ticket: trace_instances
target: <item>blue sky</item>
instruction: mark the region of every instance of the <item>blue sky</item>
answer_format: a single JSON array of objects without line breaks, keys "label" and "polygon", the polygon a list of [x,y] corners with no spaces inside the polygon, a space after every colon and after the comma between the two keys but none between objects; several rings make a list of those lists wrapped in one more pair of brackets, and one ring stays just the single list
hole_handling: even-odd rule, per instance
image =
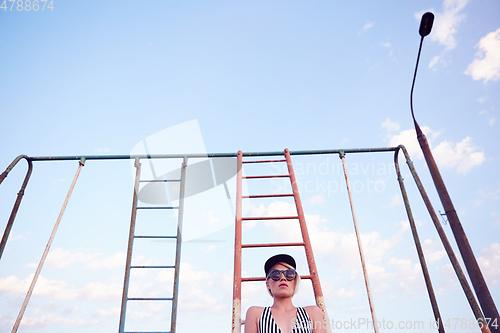
[{"label": "blue sky", "polygon": [[[500,4],[493,0],[458,0],[405,2],[360,0],[355,2],[243,1],[180,2],[54,1],[54,10],[22,11],[0,9],[0,116],[0,168],[6,168],[17,155],[38,156],[128,154],[143,141],[156,153],[264,151],[377,147],[406,145],[436,210],[442,210],[414,136],[409,105],[409,93],[420,39],[418,29],[422,13],[431,10],[436,16],[432,33],[425,38],[414,96],[415,114],[429,140],[444,179],[496,303],[500,298],[500,223],[499,142]],[[133,187],[132,169],[129,161],[88,161],[83,169],[22,324],[20,331],[49,332],[81,331],[106,332],[117,328]],[[427,325],[432,315],[399,191],[390,153],[346,156],[352,183],[357,185],[354,196],[378,318],[392,321],[423,320]],[[332,156],[293,157],[301,186],[301,193],[329,315],[338,320],[370,317],[339,158]],[[208,332],[218,332],[231,326],[233,219],[233,202],[227,199],[222,185],[186,200],[185,232],[196,240],[196,228],[211,226],[200,239],[183,245],[178,326],[180,332],[204,328]],[[37,162],[0,265],[0,332],[10,331],[75,172],[77,162]],[[423,205],[401,160],[443,318],[473,318]],[[0,186],[0,227],[3,231],[26,169],[22,160]],[[293,226],[248,224],[244,235],[251,241],[289,240],[298,236]],[[142,323],[161,326],[166,307],[154,303],[135,310],[130,319],[130,328],[145,329]],[[166,273],[137,275],[132,287],[138,293],[150,294],[165,287],[172,278]],[[269,200],[246,205],[247,214],[283,214],[291,211],[291,202]],[[261,284],[251,284],[243,287],[243,312],[251,305],[269,305],[271,300]],[[244,272],[249,275],[261,275],[263,261],[272,253],[258,250],[244,255]],[[314,302],[306,281],[294,301],[297,306]],[[165,259],[147,257],[160,251],[146,249],[137,258],[151,263]],[[261,170],[245,169],[246,174],[277,172],[275,165]],[[248,192],[265,191],[265,185],[248,184]],[[299,270],[306,265],[301,251],[297,252]],[[277,192],[287,188],[274,182],[268,189]],[[449,225],[442,223],[451,242],[455,244]],[[151,217],[150,221],[174,219],[166,215]],[[144,248],[172,245],[149,242]],[[234,179],[226,184],[234,192]]]}]

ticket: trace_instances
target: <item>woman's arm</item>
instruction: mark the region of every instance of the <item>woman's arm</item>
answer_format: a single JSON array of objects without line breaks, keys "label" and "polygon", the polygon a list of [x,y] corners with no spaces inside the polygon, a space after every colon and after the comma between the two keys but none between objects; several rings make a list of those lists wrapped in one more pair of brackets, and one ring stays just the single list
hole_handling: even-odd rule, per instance
[{"label": "woman's arm", "polygon": [[323,314],[321,310],[318,306],[308,306],[304,308],[312,322],[313,328],[313,333],[327,333],[326,328],[329,323],[326,323],[324,320]]},{"label": "woman's arm", "polygon": [[258,333],[258,322],[263,310],[263,307],[252,306],[247,310],[245,322],[245,326],[244,333]]}]

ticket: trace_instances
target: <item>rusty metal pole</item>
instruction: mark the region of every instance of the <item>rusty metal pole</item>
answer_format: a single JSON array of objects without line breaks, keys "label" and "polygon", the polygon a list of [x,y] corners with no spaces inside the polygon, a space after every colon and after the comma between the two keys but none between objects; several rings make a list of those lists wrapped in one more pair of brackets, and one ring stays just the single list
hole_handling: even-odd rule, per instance
[{"label": "rusty metal pole", "polygon": [[31,175],[32,171],[32,161],[25,155],[20,155],[14,160],[0,176],[0,185],[5,178],[6,178],[8,174],[19,161],[20,159],[24,158],[28,163],[28,169],[23,183],[19,192],[18,192],[16,200],[12,210],[3,235],[0,244],[0,260],[2,256],[7,243],[10,232],[13,226],[14,221],[27,185]]},{"label": "rusty metal pole", "polygon": [[170,333],[176,333],[176,324],[177,316],[179,287],[180,269],[181,256],[182,236],[182,231],[184,211],[184,204],[186,176],[187,161],[187,157],[184,157],[182,162],[180,184],[180,189],[178,209],[178,221],[177,226],[176,249],[176,254],[174,276],[174,281],[173,296],[171,316],[171,328]]},{"label": "rusty metal pole", "polygon": [[296,178],[294,173],[289,150],[285,148],[285,155],[287,166],[289,172],[293,195],[296,206],[301,231],[304,243],[305,251],[310,273],[310,277],[316,300],[317,306],[322,310],[324,321],[327,327],[328,332],[331,332],[330,322],[328,316],[325,303],[315,262],[311,243],[308,232],[303,208],[301,204]]},{"label": "rusty metal pole", "polygon": [[242,280],[241,275],[241,260],[242,238],[242,155],[242,151],[238,151],[237,158],[237,180],[236,203],[235,232],[234,268],[233,295],[232,325],[232,333],[241,333],[241,284]]},{"label": "rusty metal pole", "polygon": [[414,240],[421,267],[429,297],[433,311],[435,322],[438,323],[438,333],[445,333],[443,322],[441,316],[428,270],[424,255],[419,238],[417,231],[416,226],[413,215],[408,198],[403,179],[400,169],[398,160],[399,154],[399,150],[396,150],[394,156],[394,160],[397,176],[409,222]]},{"label": "rusty metal pole", "polygon": [[[421,39],[413,80],[410,96],[410,105],[415,128],[418,140],[434,183],[440,199],[446,214],[455,239],[470,279],[485,317],[500,324],[500,317],[478,264],[464,231],[458,216],[435,161],[426,138],[416,121],[413,109],[413,93],[420,55],[424,37],[430,33],[434,17],[433,14],[428,12],[423,15],[420,30]],[[500,326],[491,326],[492,333],[500,333]]]},{"label": "rusty metal pole", "polygon": [[403,151],[408,166],[424,202],[442,243],[448,256],[466,297],[482,332],[485,333],[491,332],[488,326],[484,324],[485,322],[483,314],[470,287],[463,271],[442,227],[435,211],[416,171],[405,147],[401,145],[400,147]]},{"label": "rusty metal pole", "polygon": [[136,157],[134,165],[136,169],[133,199],[131,217],[131,222],[129,234],[128,247],[126,263],[124,281],[124,285],[122,295],[122,299],[120,315],[119,333],[123,333],[125,329],[125,319],[128,296],[128,288],[130,280],[130,274],[133,244],[135,231],[135,226],[137,214],[137,208],[139,188],[140,182],[141,166],[140,159]]},{"label": "rusty metal pole", "polygon": [[369,281],[364,256],[361,240],[358,229],[357,220],[353,203],[349,179],[348,177],[346,164],[345,161],[345,155],[342,150],[339,155],[342,161],[343,168],[346,181],[346,185],[348,193],[352,215],[355,232],[362,268],[366,288],[368,297],[369,305],[373,323],[374,332],[377,333],[379,332],[378,327],[378,323],[376,317]]},{"label": "rusty metal pole", "polygon": [[38,278],[40,274],[49,251],[58,228],[61,221],[66,208],[75,185],[81,170],[85,162],[83,157],[80,162],[73,180],[65,200],[52,232],[36,271],[21,308],[11,333],[16,333],[18,329],[32,294]]}]

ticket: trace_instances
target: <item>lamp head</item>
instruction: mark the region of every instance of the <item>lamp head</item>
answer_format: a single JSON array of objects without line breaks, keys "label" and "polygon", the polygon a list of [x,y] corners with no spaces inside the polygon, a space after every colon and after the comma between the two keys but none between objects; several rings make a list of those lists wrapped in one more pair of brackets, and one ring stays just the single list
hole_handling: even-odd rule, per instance
[{"label": "lamp head", "polygon": [[434,15],[430,12],[427,12],[423,14],[419,30],[419,34],[423,37],[424,37],[430,34],[432,27],[434,19]]}]

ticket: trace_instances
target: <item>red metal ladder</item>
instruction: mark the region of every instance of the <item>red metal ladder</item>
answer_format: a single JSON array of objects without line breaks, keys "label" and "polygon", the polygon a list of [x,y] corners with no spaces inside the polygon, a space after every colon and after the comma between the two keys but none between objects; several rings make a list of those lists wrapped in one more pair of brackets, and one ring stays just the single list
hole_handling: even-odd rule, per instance
[{"label": "red metal ladder", "polygon": [[[289,149],[284,149],[284,159],[262,160],[253,160],[243,161],[243,152],[239,151],[237,157],[237,181],[235,231],[234,274],[233,295],[232,333],[237,333],[241,332],[242,319],[241,318],[241,283],[251,281],[265,281],[265,277],[241,277],[241,254],[243,248],[273,247],[300,246],[304,247],[310,274],[301,276],[302,279],[309,279],[311,280],[317,306],[322,310],[325,322],[329,322],[315,262],[302,206],[300,199],[295,176],[293,169]],[[299,221],[303,241],[296,243],[279,243],[257,244],[242,244],[242,221],[259,220],[291,220],[291,219]],[[263,198],[271,198],[274,197],[293,197],[297,212],[296,216],[266,217],[242,217],[242,199]],[[266,194],[242,196],[242,179],[262,179],[264,178],[290,178],[293,193],[281,194]],[[288,174],[282,175],[250,176],[242,177],[242,168],[244,163],[272,163],[274,162],[286,162],[288,170]]]}]

